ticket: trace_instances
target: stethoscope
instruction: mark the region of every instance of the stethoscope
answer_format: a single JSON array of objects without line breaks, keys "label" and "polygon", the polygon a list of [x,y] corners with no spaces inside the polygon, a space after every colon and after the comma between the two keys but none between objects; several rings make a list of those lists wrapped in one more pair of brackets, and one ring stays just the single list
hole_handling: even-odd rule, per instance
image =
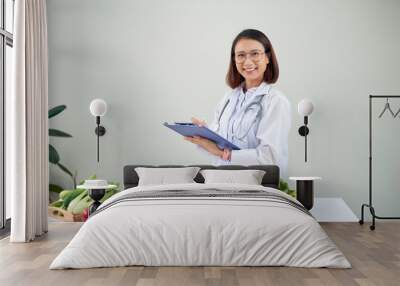
[{"label": "stethoscope", "polygon": [[[247,131],[243,134],[238,136],[237,134],[236,136],[236,132],[233,132],[233,123],[232,126],[232,136],[237,139],[241,141],[246,137],[250,131],[252,126],[256,122],[259,115],[262,110],[262,107],[261,103],[263,99],[266,94],[262,94],[260,100],[254,102],[247,106],[242,115],[237,126],[241,126],[244,117],[247,112],[248,111],[254,106],[259,106],[257,113],[254,120],[251,124]],[[226,108],[230,102],[229,98],[224,105],[218,117],[217,123],[217,127],[216,132],[218,132],[220,128],[220,121],[223,115]],[[226,134],[227,138],[228,134]],[[269,94],[269,89],[268,92]]]}]

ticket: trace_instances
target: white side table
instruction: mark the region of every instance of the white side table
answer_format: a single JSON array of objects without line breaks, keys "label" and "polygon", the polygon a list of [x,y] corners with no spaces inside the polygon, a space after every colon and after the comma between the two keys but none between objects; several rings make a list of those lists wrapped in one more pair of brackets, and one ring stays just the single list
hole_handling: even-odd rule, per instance
[{"label": "white side table", "polygon": [[290,180],[295,180],[296,182],[296,197],[298,201],[302,203],[305,208],[309,210],[312,209],[314,202],[313,185],[313,181],[321,179],[321,177],[289,177]]}]

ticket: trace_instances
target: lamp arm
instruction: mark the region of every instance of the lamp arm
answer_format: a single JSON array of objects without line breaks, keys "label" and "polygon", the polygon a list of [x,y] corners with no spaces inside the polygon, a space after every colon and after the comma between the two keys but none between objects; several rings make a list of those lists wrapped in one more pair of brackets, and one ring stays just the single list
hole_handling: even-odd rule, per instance
[{"label": "lamp arm", "polygon": [[307,133],[305,136],[305,162],[307,162]]},{"label": "lamp arm", "polygon": [[[97,162],[99,162],[99,132],[95,132],[97,133]],[[100,123],[100,116],[96,116],[96,119],[97,129],[99,129]]]}]

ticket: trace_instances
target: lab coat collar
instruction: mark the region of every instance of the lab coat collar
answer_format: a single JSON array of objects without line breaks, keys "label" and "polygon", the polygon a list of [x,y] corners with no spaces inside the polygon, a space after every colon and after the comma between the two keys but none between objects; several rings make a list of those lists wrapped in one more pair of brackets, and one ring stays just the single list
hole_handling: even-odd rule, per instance
[{"label": "lab coat collar", "polygon": [[[256,97],[268,94],[271,87],[272,86],[264,81],[256,88],[256,89],[251,95],[251,97]],[[243,81],[240,85],[240,86],[236,88],[236,93],[239,97],[240,93],[244,93],[243,90],[243,89],[245,82]]]}]

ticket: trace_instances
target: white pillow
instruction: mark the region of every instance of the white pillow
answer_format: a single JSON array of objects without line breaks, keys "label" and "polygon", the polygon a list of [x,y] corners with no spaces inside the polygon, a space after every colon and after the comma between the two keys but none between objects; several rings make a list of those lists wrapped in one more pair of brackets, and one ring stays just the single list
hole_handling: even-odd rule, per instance
[{"label": "white pillow", "polygon": [[139,177],[138,186],[153,185],[176,184],[191,183],[195,183],[194,179],[201,168],[197,167],[191,167],[169,168],[158,168],[136,167],[135,170]]},{"label": "white pillow", "polygon": [[257,185],[261,185],[264,176],[266,172],[261,170],[222,170],[207,169],[200,171],[205,180],[205,183],[231,183],[244,184]]}]

